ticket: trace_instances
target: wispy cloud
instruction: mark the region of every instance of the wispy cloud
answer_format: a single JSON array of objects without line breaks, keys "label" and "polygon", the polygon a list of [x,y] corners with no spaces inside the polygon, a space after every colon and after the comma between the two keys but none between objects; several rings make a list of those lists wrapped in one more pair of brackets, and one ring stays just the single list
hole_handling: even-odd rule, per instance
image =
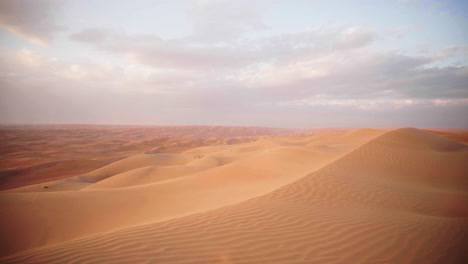
[{"label": "wispy cloud", "polygon": [[58,32],[64,28],[54,21],[54,13],[61,2],[57,0],[37,0],[33,1],[29,0],[2,0],[0,3],[0,27],[18,36],[26,39],[36,44],[45,45],[49,43],[53,37],[53,33]]},{"label": "wispy cloud", "polygon": [[270,28],[261,20],[265,12],[271,6],[274,1],[260,0],[251,1],[245,0],[231,1],[227,0],[198,0],[192,2],[187,15],[189,20],[193,26],[193,33],[190,37],[193,41],[204,42],[220,42],[231,41],[236,39],[246,32],[253,31],[266,30]]}]

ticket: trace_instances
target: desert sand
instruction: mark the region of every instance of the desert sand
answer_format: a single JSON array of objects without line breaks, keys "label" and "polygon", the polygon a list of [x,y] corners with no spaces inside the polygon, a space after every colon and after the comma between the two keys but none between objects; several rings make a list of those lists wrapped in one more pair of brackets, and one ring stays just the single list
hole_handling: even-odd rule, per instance
[{"label": "desert sand", "polygon": [[92,125],[0,125],[0,190],[24,186],[47,181],[67,178],[89,172],[122,158],[141,153],[178,153],[194,147],[224,144],[231,144],[251,141],[252,136],[283,134],[293,133],[294,130],[257,127],[199,126],[126,126]]},{"label": "desert sand", "polygon": [[0,208],[0,263],[325,263],[463,263],[468,233],[468,135],[466,131],[431,130],[425,131],[413,128],[383,129],[332,129],[303,131],[245,127],[115,127],[47,126],[31,128],[20,126],[1,131],[2,153]]}]

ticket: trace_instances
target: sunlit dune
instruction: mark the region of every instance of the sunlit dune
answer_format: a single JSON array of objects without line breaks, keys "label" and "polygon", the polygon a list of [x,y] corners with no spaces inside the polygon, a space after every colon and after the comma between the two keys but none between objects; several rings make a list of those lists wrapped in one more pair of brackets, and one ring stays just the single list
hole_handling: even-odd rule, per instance
[{"label": "sunlit dune", "polygon": [[157,154],[164,153],[179,153],[199,146],[226,145],[252,141],[254,136],[270,135],[290,133],[294,130],[257,127],[186,126],[127,126],[83,125],[18,125],[14,126],[0,126],[0,158],[0,189],[9,189],[54,180],[58,180],[85,173],[101,167],[122,158],[141,153]]},{"label": "sunlit dune", "polygon": [[[44,178],[50,180],[31,185],[26,175],[15,179],[20,188],[11,188],[1,193],[1,263],[277,263],[400,263],[457,263],[463,256],[468,214],[468,148],[465,144],[451,140],[463,138],[462,134],[443,132],[428,132],[412,128],[387,130],[373,129],[341,130],[326,130],[286,135],[252,135],[257,132],[249,132],[247,137],[227,138],[219,134],[187,140],[179,137],[165,139],[162,144],[178,146],[171,153],[154,151],[158,144],[140,144],[130,152],[111,152],[115,160],[103,160],[100,168],[86,167],[88,171],[76,171],[75,167],[88,164],[89,160],[69,161],[54,170],[57,175],[72,170],[76,176]],[[125,146],[136,140],[155,142],[148,139],[130,139],[120,144]],[[82,143],[87,145],[90,139],[83,139]]]}]

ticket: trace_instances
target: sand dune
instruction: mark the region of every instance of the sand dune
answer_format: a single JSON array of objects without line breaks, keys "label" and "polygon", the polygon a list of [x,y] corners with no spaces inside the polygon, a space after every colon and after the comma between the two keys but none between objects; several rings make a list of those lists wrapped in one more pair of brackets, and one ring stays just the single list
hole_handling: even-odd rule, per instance
[{"label": "sand dune", "polygon": [[305,135],[262,137],[252,142],[194,148],[178,154],[141,154],[122,159],[99,169],[73,178],[26,187],[0,194],[1,210],[1,263],[461,263],[464,251],[464,240],[468,232],[468,146],[418,129],[406,128],[391,131],[362,129],[349,132],[324,131]]},{"label": "sand dune", "polygon": [[227,145],[253,141],[253,137],[265,135],[275,135],[295,132],[294,130],[259,127],[231,127],[209,126],[127,126],[91,125],[0,125],[0,186],[0,190],[20,187],[50,181],[63,179],[89,172],[119,159],[142,153],[152,154],[177,153],[201,146]]},{"label": "sand dune", "polygon": [[118,174],[86,187],[82,188],[87,190],[94,189],[122,188],[133,186],[149,184],[177,178],[186,175],[191,174],[208,169],[213,166],[194,165],[190,164],[186,165],[166,166],[150,166],[139,168]]},{"label": "sand dune", "polygon": [[[13,243],[8,243],[3,249],[17,250],[60,242],[78,237],[115,230],[120,228],[178,217],[209,210],[243,201],[272,191],[308,173],[332,160],[336,155],[325,154],[293,148],[275,148],[255,157],[211,169],[184,177],[132,187],[102,190],[102,186],[110,185],[110,188],[123,181],[140,181],[142,176],[141,171],[119,174],[115,182],[110,176],[100,183],[90,185],[79,192],[56,192],[14,193],[2,198],[6,202],[3,207],[2,227],[9,227],[1,233],[11,236],[19,232],[23,235]],[[122,172],[122,163],[126,166],[128,161],[122,159],[114,166],[110,165],[97,171],[96,175],[101,176],[102,171]],[[153,157],[141,159],[141,155],[131,159],[142,166],[146,166],[148,160],[153,160]],[[48,234],[47,240],[38,240],[39,232]],[[63,214],[63,209],[73,205],[76,209]],[[125,212],[126,216],[114,217],[118,211]],[[127,177],[137,176],[136,179]],[[26,220],[24,214],[29,215]]]}]

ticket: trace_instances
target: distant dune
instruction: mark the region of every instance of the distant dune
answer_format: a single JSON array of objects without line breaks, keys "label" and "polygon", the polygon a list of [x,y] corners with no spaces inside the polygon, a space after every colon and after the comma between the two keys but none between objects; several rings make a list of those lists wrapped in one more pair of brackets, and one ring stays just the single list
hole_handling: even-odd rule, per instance
[{"label": "distant dune", "polygon": [[329,129],[304,131],[241,127],[156,127],[78,128],[32,130],[1,130],[3,157],[2,185],[6,190],[0,193],[0,263],[319,263],[463,263],[468,229],[468,149],[465,131],[425,131],[413,128],[385,130],[375,129]]},{"label": "distant dune", "polygon": [[118,159],[141,153],[178,153],[195,147],[232,144],[252,141],[251,137],[295,133],[296,130],[275,128],[255,127],[196,126],[128,126],[106,125],[0,125],[0,134],[0,190],[7,189],[54,180],[62,179],[88,172],[103,166]]}]

